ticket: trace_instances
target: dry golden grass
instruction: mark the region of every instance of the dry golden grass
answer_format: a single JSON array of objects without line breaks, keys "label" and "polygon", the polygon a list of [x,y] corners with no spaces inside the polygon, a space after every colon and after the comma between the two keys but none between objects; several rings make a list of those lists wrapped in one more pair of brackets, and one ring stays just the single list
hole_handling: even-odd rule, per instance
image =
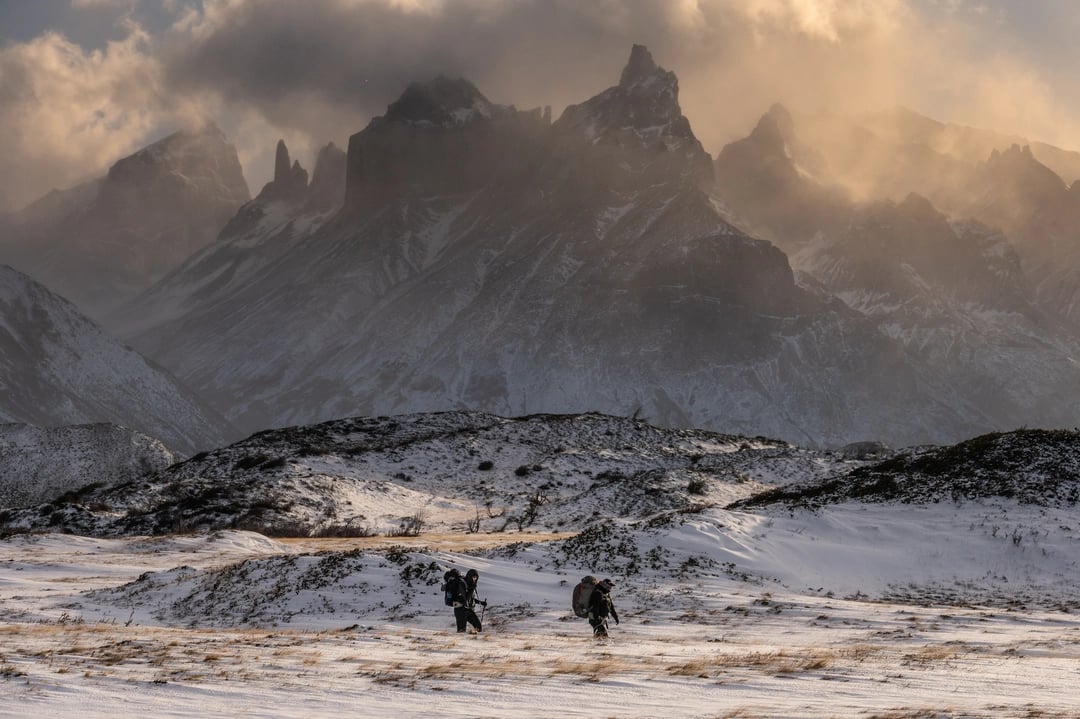
[{"label": "dry golden grass", "polygon": [[929,665],[941,662],[954,660],[960,656],[962,652],[958,647],[950,645],[928,645],[917,650],[917,651],[905,653],[902,658],[903,663],[910,665]]}]

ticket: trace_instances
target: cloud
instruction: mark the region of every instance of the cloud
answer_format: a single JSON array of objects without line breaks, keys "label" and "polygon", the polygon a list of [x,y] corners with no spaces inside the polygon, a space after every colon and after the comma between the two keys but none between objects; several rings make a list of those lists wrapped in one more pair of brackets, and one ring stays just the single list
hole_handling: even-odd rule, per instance
[{"label": "cloud", "polygon": [[7,46],[0,51],[0,188],[12,207],[24,204],[55,188],[65,188],[89,178],[102,175],[110,163],[138,148],[150,133],[161,126],[187,124],[199,114],[160,94],[160,66],[150,54],[150,38],[136,26],[131,26],[124,40],[107,43],[103,50],[88,51],[55,33],[46,33],[31,42]]},{"label": "cloud", "polygon": [[747,128],[770,103],[789,95],[819,104],[854,95],[867,99],[867,87],[877,88],[876,96],[891,94],[884,59],[907,7],[899,0],[711,0],[517,0],[513,2],[478,0],[392,2],[380,0],[322,0],[317,14],[301,3],[232,1],[208,4],[169,40],[162,57],[170,85],[181,92],[220,93],[236,111],[261,115],[272,126],[310,146],[332,139],[340,143],[397,97],[408,82],[441,74],[469,77],[494,101],[525,107],[551,105],[557,112],[616,83],[633,42],[647,43],[660,64],[680,74],[683,103],[697,132],[711,151]]},{"label": "cloud", "polygon": [[[332,139],[340,145],[395,99],[409,82],[444,74],[471,78],[491,100],[528,108],[551,104],[555,113],[616,83],[633,42],[648,44],[658,62],[679,75],[683,108],[706,148],[715,154],[725,142],[747,133],[758,116],[776,100],[802,111],[865,109],[904,104],[944,119],[1025,133],[1067,145],[1076,136],[1079,98],[1058,68],[1077,51],[1038,52],[1038,26],[1014,31],[1004,0],[487,0],[319,0],[318,9],[289,0],[169,0],[173,15],[167,30],[151,35],[132,24],[125,39],[89,53],[54,33],[0,51],[1,177],[11,178],[15,169],[30,173],[18,189],[3,187],[10,197],[25,197],[94,173],[171,124],[201,113],[211,114],[237,144],[253,191],[269,177],[275,140],[284,136],[293,154],[307,164],[317,147]],[[1080,11],[1062,2],[1055,11],[1075,27]],[[78,0],[121,8],[125,0]]]}]

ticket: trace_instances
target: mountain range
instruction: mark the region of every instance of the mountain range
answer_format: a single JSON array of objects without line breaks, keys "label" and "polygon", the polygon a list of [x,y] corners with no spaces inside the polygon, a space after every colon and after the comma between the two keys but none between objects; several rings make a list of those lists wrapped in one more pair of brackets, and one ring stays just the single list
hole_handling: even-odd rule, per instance
[{"label": "mountain range", "polygon": [[[710,158],[680,109],[678,79],[638,44],[616,84],[553,118],[548,108],[522,110],[492,102],[466,79],[442,77],[412,84],[342,150],[324,146],[310,174],[278,143],[274,179],[251,201],[227,171],[235,154],[215,129],[203,130],[199,146],[215,147],[203,176],[237,209],[214,240],[185,250],[187,259],[164,261],[132,300],[130,289],[114,292],[101,321],[132,347],[165,367],[243,431],[332,420],[340,417],[478,409],[506,416],[593,411],[644,418],[657,423],[834,446],[874,438],[898,445],[954,442],[979,433],[1023,426],[1072,427],[1080,405],[1079,195],[1055,171],[1075,174],[1080,155],[1041,144],[1000,146],[1017,138],[933,122],[905,110],[840,120],[794,116],[777,104],[748,135]],[[115,167],[104,180],[47,198],[15,218],[17,227],[43,226],[77,206],[92,214],[124,174]],[[177,135],[132,157],[174,158]],[[840,145],[824,141],[840,127],[850,141]]]},{"label": "mountain range", "polygon": [[553,123],[545,110],[522,111],[493,103],[466,80],[443,78],[413,85],[349,142],[343,206],[332,216],[315,218],[303,208],[284,215],[275,197],[259,197],[239,215],[259,222],[234,223],[213,243],[129,308],[125,340],[169,368],[245,429],[303,423],[353,415],[475,408],[507,415],[592,410],[645,417],[662,424],[777,436],[809,443],[834,443],[883,436],[896,443],[936,441],[979,427],[958,407],[939,401],[936,378],[871,320],[818,288],[799,286],[782,251],[735,228],[710,192],[714,167],[678,106],[678,78],[655,63],[645,47],[636,45],[617,85],[563,112]]}]

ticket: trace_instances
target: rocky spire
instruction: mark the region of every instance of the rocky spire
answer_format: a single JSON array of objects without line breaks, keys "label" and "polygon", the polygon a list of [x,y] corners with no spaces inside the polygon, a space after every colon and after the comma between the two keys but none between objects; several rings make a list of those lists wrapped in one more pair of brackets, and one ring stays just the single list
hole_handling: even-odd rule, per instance
[{"label": "rocky spire", "polygon": [[265,200],[278,200],[297,201],[303,199],[307,189],[308,179],[308,174],[298,161],[290,161],[290,154],[283,139],[278,142],[276,149],[274,179],[265,185],[259,196]]},{"label": "rocky spire", "polygon": [[278,183],[282,183],[286,182],[289,174],[291,165],[289,152],[283,139],[279,139],[276,149],[274,177],[273,178],[274,182]]},{"label": "rocky spire", "polygon": [[633,45],[629,59],[621,74],[618,84],[580,104],[569,106],[555,124],[556,131],[574,135],[582,135],[590,144],[609,145],[620,148],[620,153],[640,152],[635,160],[648,164],[662,163],[666,166],[664,174],[676,174],[711,183],[712,174],[711,159],[692,132],[689,121],[682,113],[678,100],[678,80],[675,73],[658,66],[645,46]]},{"label": "rocky spire", "polygon": [[657,74],[659,69],[650,52],[644,45],[634,44],[627,64],[622,71],[619,87],[628,88]]}]

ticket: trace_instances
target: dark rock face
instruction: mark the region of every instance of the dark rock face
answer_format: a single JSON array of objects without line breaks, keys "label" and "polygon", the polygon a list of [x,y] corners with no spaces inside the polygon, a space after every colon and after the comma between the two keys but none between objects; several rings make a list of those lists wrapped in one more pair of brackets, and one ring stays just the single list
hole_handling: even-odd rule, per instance
[{"label": "dark rock face", "polygon": [[426,84],[414,83],[389,107],[386,115],[374,119],[365,130],[352,136],[349,141],[346,182],[346,209],[363,212],[392,201],[441,195],[456,195],[508,181],[538,148],[544,137],[546,127],[540,112],[518,112],[514,108],[492,104],[469,81],[440,77]]},{"label": "dark rock face", "polygon": [[308,191],[307,203],[312,209],[325,210],[339,209],[342,205],[344,200],[347,154],[331,142],[321,148],[316,161]]},{"label": "dark rock face", "polygon": [[93,193],[86,193],[79,202],[66,203],[61,214],[33,213],[23,217],[15,237],[0,247],[0,258],[26,271],[78,304],[83,310],[100,317],[110,309],[153,283],[197,250],[210,242],[250,195],[235,151],[216,127],[210,126],[194,132],[179,132],[115,163]]}]

